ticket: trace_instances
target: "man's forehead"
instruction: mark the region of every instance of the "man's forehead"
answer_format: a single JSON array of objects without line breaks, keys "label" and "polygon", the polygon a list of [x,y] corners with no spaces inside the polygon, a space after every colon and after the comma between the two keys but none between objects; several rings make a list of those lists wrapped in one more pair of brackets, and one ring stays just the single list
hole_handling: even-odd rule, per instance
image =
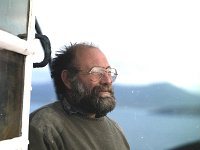
[{"label": "man's forehead", "polygon": [[76,52],[76,53],[75,57],[76,61],[81,61],[81,62],[86,60],[83,59],[91,59],[95,57],[95,58],[104,57],[104,54],[97,48],[85,48],[83,49],[78,49]]},{"label": "man's forehead", "polygon": [[83,66],[88,67],[86,66],[90,67],[94,65],[99,66],[101,66],[105,64],[106,62],[106,66],[108,64],[107,60],[104,54],[102,53],[100,49],[96,48],[88,48],[86,49],[81,49],[77,50],[75,60],[75,64],[77,64],[79,66]]}]

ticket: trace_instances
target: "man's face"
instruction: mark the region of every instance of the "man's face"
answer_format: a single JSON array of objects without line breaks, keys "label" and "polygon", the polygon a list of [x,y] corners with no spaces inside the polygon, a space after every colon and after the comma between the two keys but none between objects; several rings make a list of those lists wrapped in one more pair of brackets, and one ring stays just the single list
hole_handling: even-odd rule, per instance
[{"label": "man's face", "polygon": [[71,92],[70,93],[70,98],[68,99],[69,103],[81,111],[85,113],[92,114],[96,114],[97,116],[101,116],[106,115],[106,114],[114,109],[116,103],[112,89],[112,78],[106,73],[103,75],[101,79],[97,80],[92,80],[94,76],[88,72],[94,67],[109,68],[110,66],[105,56],[99,49],[95,48],[90,48],[92,49],[83,49],[78,51],[75,58],[74,62],[74,66],[78,67],[82,71],[77,74],[74,79],[71,79],[67,84]]},{"label": "man's face", "polygon": [[[105,85],[107,84],[99,85],[95,86],[91,89],[85,86],[80,82],[76,79],[77,80],[72,81],[72,89],[71,89],[73,94],[71,95],[70,104],[74,106],[81,111],[85,113],[94,114],[101,116],[103,116],[107,114],[109,112],[113,110],[116,104],[116,100],[115,99],[113,90],[111,85]],[[106,93],[108,94],[101,94],[102,92]]]}]

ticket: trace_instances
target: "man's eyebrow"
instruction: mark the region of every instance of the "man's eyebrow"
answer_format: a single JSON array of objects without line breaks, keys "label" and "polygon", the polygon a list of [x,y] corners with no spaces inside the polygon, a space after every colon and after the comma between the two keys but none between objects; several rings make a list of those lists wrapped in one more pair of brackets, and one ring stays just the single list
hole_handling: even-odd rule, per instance
[{"label": "man's eyebrow", "polygon": [[107,66],[106,69],[111,68],[111,66]]}]

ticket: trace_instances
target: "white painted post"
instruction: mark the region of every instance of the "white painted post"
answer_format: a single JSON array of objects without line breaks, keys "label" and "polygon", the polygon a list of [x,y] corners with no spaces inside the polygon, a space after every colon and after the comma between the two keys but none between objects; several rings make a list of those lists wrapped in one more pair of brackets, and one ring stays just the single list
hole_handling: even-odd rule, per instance
[{"label": "white painted post", "polygon": [[33,62],[32,60],[34,53],[32,49],[33,45],[32,44],[35,37],[35,17],[33,9],[33,0],[30,0],[29,20],[28,27],[28,31],[27,40],[25,40],[21,39],[16,36],[2,30],[0,30],[0,50],[4,49],[12,51],[20,54],[25,55],[25,68],[24,85],[23,100],[22,121],[22,129],[21,127],[22,135],[18,137],[11,139],[0,141],[0,150],[27,150],[29,142],[28,139],[28,132],[29,120],[30,106],[30,102],[31,88],[32,90],[31,84],[32,76]]}]

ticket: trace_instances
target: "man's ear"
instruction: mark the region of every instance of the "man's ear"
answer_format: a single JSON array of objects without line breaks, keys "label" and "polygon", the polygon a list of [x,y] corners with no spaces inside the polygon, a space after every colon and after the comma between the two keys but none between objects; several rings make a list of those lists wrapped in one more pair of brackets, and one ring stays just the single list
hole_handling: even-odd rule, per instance
[{"label": "man's ear", "polygon": [[63,70],[61,74],[61,78],[63,82],[68,89],[71,89],[71,83],[69,78],[69,74],[68,70]]}]

